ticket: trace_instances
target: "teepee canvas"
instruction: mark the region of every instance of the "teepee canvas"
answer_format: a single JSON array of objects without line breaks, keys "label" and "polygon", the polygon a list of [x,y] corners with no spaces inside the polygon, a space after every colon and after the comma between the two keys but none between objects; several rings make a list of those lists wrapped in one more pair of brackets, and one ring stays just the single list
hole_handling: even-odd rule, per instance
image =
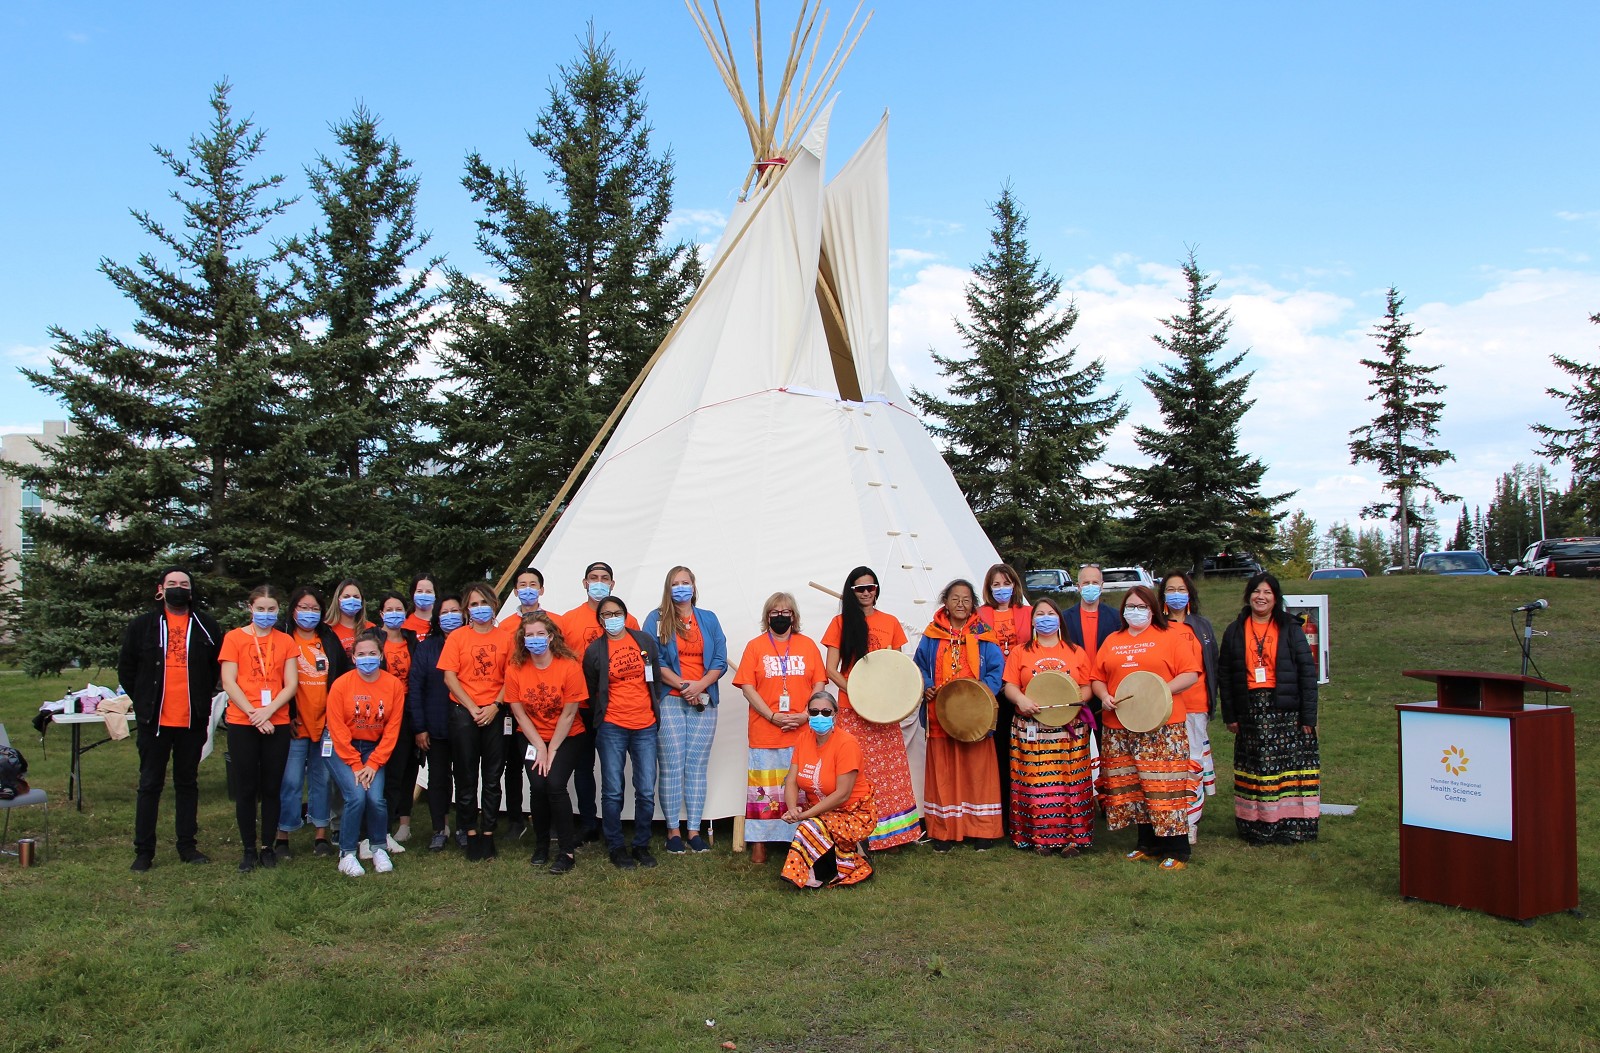
[{"label": "teepee canvas", "polygon": [[529,563],[543,571],[551,609],[567,609],[581,603],[584,568],[597,559],[614,566],[617,593],[640,620],[661,601],[667,571],[680,563],[696,573],[700,605],[717,613],[729,639],[730,671],[722,678],[720,711],[710,768],[708,818],[743,814],[747,705],[732,681],[744,644],[764,630],[759,622],[767,596],[781,590],[795,595],[801,631],[819,641],[839,601],[810,583],[838,590],[850,569],[863,563],[876,569],[882,584],[881,609],[900,618],[913,642],[932,616],[940,588],[952,578],[979,575],[996,557],[929,435],[893,376],[888,356],[887,117],[830,182],[824,184],[829,110],[821,107],[780,174],[759,180],[736,209],[707,267],[707,279],[656,358],[589,474]]}]

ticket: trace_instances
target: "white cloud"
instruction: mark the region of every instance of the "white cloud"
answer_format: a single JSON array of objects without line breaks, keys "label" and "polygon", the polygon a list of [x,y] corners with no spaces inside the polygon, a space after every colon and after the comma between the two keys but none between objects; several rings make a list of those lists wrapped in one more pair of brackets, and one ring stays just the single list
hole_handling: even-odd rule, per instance
[{"label": "white cloud", "polygon": [[[1234,323],[1229,346],[1236,352],[1249,350],[1242,367],[1256,373],[1249,392],[1256,404],[1241,420],[1241,447],[1268,463],[1267,491],[1299,491],[1288,506],[1304,508],[1320,525],[1355,519],[1361,506],[1381,498],[1380,481],[1369,465],[1352,466],[1348,454],[1349,431],[1371,421],[1370,371],[1359,362],[1377,351],[1370,331],[1382,314],[1381,290],[1358,302],[1301,285],[1275,285],[1254,275],[1218,274],[1217,306],[1228,308]],[[1553,419],[1557,409],[1545,390],[1564,381],[1549,359],[1555,353],[1593,362],[1600,333],[1587,319],[1600,305],[1600,275],[1549,268],[1487,273],[1484,293],[1464,303],[1407,304],[1408,317],[1424,331],[1411,344],[1416,361],[1445,367],[1435,376],[1447,387],[1438,443],[1458,458],[1435,475],[1442,489],[1461,494],[1469,505],[1488,505],[1495,479],[1519,461],[1530,462],[1537,443],[1528,425]],[[1158,320],[1176,312],[1185,287],[1177,267],[1123,257],[1063,277],[1063,296],[1070,296],[1081,312],[1071,340],[1083,358],[1104,358],[1109,380],[1133,406],[1129,419],[1111,439],[1107,460],[1138,463],[1132,426],[1161,424],[1139,375],[1166,355],[1150,337],[1161,330]],[[964,291],[971,271],[932,264],[891,294],[890,357],[901,383],[943,393],[944,385],[926,351],[930,346],[948,355],[962,349],[951,318],[965,315]],[[1441,513],[1442,525],[1453,524],[1457,508]]]},{"label": "white cloud", "polygon": [[726,212],[715,209],[680,209],[672,211],[667,220],[664,232],[666,240],[671,241],[687,238],[701,244],[709,240],[713,245],[729,222]]},{"label": "white cloud", "polygon": [[52,349],[46,346],[16,344],[7,347],[0,357],[8,365],[18,368],[24,367],[38,369],[47,366]]},{"label": "white cloud", "polygon": [[890,251],[889,257],[891,269],[896,270],[935,262],[941,258],[938,254],[917,249],[905,248],[897,248]]}]

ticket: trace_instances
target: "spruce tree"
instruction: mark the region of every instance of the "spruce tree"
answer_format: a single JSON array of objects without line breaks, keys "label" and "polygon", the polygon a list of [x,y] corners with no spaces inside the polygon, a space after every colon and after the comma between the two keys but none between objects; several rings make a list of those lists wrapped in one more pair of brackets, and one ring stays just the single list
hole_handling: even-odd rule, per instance
[{"label": "spruce tree", "polygon": [[[1544,439],[1540,453],[1555,461],[1568,463],[1573,470],[1572,488],[1576,500],[1572,509],[1583,522],[1600,522],[1600,363],[1587,363],[1553,354],[1553,362],[1571,378],[1571,388],[1548,388],[1548,394],[1563,403],[1573,422],[1568,428],[1537,424],[1532,429]],[[1600,312],[1590,316],[1591,323],[1600,324]]]},{"label": "spruce tree", "polygon": [[37,549],[24,561],[22,658],[30,673],[46,673],[75,660],[101,664],[114,659],[122,626],[133,611],[151,602],[158,568],[174,561],[193,568],[198,589],[215,604],[240,600],[249,587],[270,578],[284,541],[279,524],[286,510],[281,474],[294,455],[284,447],[283,392],[274,371],[289,324],[273,274],[286,252],[265,242],[264,229],[291,203],[276,196],[282,176],[253,176],[265,134],[233,114],[226,81],[211,92],[212,119],[204,135],[192,137],[185,153],[154,148],[175,179],[176,223],[138,209],[131,214],[155,244],[131,265],[102,260],[100,270],[137,310],[131,341],[100,327],[77,334],[53,327],[54,348],[48,368],[23,371],[33,385],[64,403],[75,427],[38,467],[7,465],[5,469],[58,509],[31,523]]},{"label": "spruce tree", "polygon": [[484,210],[476,243],[492,264],[492,286],[457,270],[448,271],[452,318],[442,359],[447,381],[440,419],[442,473],[433,482],[446,521],[434,544],[436,568],[448,580],[499,572],[575,465],[611,410],[682,310],[701,274],[694,248],[665,241],[673,178],[670,153],[652,151],[641,76],[620,66],[613,51],[591,33],[576,62],[561,68],[529,141],[550,163],[547,175],[556,203],[540,202],[520,170],[494,168],[477,153],[469,155],[463,184]]},{"label": "spruce tree", "polygon": [[1273,510],[1294,492],[1268,496],[1260,492],[1266,464],[1239,451],[1239,422],[1254,403],[1246,397],[1253,372],[1236,373],[1246,354],[1227,355],[1226,348],[1231,323],[1227,310],[1208,305],[1217,289],[1191,252],[1181,267],[1187,286],[1181,311],[1160,321],[1167,333],[1151,338],[1177,360],[1143,372],[1143,382],[1153,397],[1163,420],[1161,426],[1137,425],[1134,443],[1152,462],[1146,467],[1119,466],[1133,510],[1128,526],[1132,557],[1159,563],[1189,566],[1199,573],[1207,554],[1243,551],[1266,557],[1273,551],[1276,525],[1284,514]]},{"label": "spruce tree", "polygon": [[1316,565],[1317,557],[1317,525],[1303,510],[1297,509],[1278,526],[1276,544],[1278,558],[1272,569],[1281,577],[1289,579],[1305,579]]},{"label": "spruce tree", "polygon": [[948,399],[913,389],[913,402],[928,418],[957,482],[979,522],[1003,557],[1020,568],[1054,564],[1081,556],[1095,540],[1109,486],[1087,472],[1105,451],[1110,432],[1127,414],[1116,393],[1101,394],[1105,371],[1100,358],[1077,367],[1077,349],[1063,346],[1078,318],[1075,306],[1056,307],[1061,284],[1030,251],[1026,236],[1027,220],[1007,185],[991,208],[996,220],[989,249],[965,291],[972,322],[955,321],[967,354],[947,356],[930,352],[948,383]]},{"label": "spruce tree", "polygon": [[1412,361],[1408,342],[1421,332],[1402,317],[1403,298],[1392,285],[1386,293],[1386,316],[1373,331],[1381,349],[1378,357],[1360,361],[1373,372],[1368,400],[1378,404],[1379,411],[1373,422],[1351,431],[1351,464],[1372,463],[1384,481],[1383,488],[1393,494],[1392,499],[1370,504],[1361,513],[1364,518],[1387,517],[1395,522],[1399,544],[1397,562],[1408,570],[1415,561],[1411,521],[1417,514],[1415,499],[1428,493],[1445,502],[1459,499],[1442,491],[1426,476],[1429,471],[1455,458],[1452,454],[1433,445],[1444,403],[1437,398],[1446,388],[1432,378],[1441,366],[1423,366]]},{"label": "spruce tree", "polygon": [[294,488],[298,566],[285,582],[356,576],[372,587],[395,582],[425,564],[426,516],[420,487],[433,450],[423,431],[431,416],[430,381],[415,374],[419,359],[442,322],[438,295],[427,288],[440,260],[418,258],[430,239],[414,225],[419,183],[396,141],[379,134],[380,119],[362,107],[331,128],[340,152],[333,158],[322,156],[306,170],[321,221],[296,247],[297,292],[303,318],[289,363],[295,397],[289,424],[307,458],[302,470],[290,473],[284,485]]},{"label": "spruce tree", "polygon": [[1451,548],[1458,551],[1474,549],[1471,519],[1467,506],[1463,503],[1460,514],[1452,541]]}]

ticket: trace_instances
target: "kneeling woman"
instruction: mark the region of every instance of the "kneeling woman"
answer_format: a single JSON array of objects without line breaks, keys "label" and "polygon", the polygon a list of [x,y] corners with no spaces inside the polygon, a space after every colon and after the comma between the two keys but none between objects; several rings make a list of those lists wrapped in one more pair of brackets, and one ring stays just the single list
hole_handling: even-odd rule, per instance
[{"label": "kneeling woman", "polygon": [[529,781],[533,839],[532,866],[543,867],[549,863],[549,845],[553,825],[560,855],[549,871],[554,874],[565,874],[574,868],[578,841],[568,788],[579,752],[579,738],[586,728],[578,714],[579,704],[587,700],[588,692],[580,660],[569,650],[553,618],[544,611],[523,615],[517,636],[522,646],[514,646],[506,668],[506,697],[520,732],[527,744],[525,766]]},{"label": "kneeling woman", "polygon": [[[1187,810],[1199,782],[1199,764],[1191,758],[1186,730],[1186,711],[1181,695],[1203,676],[1203,661],[1196,636],[1176,626],[1170,629],[1152,590],[1140,584],[1127,591],[1120,611],[1125,627],[1109,636],[1099,649],[1092,688],[1102,702],[1102,783],[1108,826],[1115,831],[1134,824],[1138,831],[1136,847],[1124,856],[1130,861],[1159,860],[1163,870],[1183,870],[1191,854]],[[1149,671],[1165,680],[1174,700],[1164,723],[1145,733],[1128,730],[1117,716],[1115,697],[1123,680],[1134,671]]]},{"label": "kneeling woman", "polygon": [[365,873],[358,856],[358,846],[364,835],[371,844],[375,872],[386,873],[394,869],[386,848],[388,817],[385,792],[384,767],[399,740],[407,690],[398,678],[381,668],[384,661],[384,639],[382,631],[367,630],[358,635],[351,649],[355,670],[344,674],[330,689],[327,700],[327,723],[337,761],[332,764],[333,776],[344,802],[340,833],[340,873],[356,878]]},{"label": "kneeling woman", "polygon": [[827,689],[818,686],[807,703],[809,733],[803,733],[796,744],[784,788],[786,808],[782,821],[798,824],[783,869],[783,876],[800,888],[816,888],[828,885],[851,885],[873,874],[865,845],[878,823],[871,781],[864,773],[860,747],[847,730],[835,730],[837,706]]}]

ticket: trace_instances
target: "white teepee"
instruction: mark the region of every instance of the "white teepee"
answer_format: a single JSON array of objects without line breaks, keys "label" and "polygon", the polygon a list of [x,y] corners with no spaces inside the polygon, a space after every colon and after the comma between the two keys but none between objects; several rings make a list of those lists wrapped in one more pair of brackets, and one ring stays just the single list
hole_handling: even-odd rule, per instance
[{"label": "white teepee", "polygon": [[851,567],[869,564],[882,579],[882,609],[900,618],[913,642],[935,612],[939,589],[952,578],[978,575],[997,558],[929,435],[894,377],[888,357],[887,117],[830,183],[823,182],[829,110],[823,107],[779,177],[762,179],[736,208],[696,298],[658,356],[585,481],[530,562],[547,578],[547,608],[564,611],[581,603],[584,568],[597,559],[613,565],[617,593],[640,620],[661,601],[666,572],[676,564],[690,566],[697,577],[701,605],[717,613],[728,636],[730,671],[721,680],[721,706],[710,768],[708,818],[743,814],[747,705],[732,680],[744,644],[759,633],[764,601],[774,591],[794,593],[802,632],[819,641],[839,602],[808,583],[839,589]]}]

